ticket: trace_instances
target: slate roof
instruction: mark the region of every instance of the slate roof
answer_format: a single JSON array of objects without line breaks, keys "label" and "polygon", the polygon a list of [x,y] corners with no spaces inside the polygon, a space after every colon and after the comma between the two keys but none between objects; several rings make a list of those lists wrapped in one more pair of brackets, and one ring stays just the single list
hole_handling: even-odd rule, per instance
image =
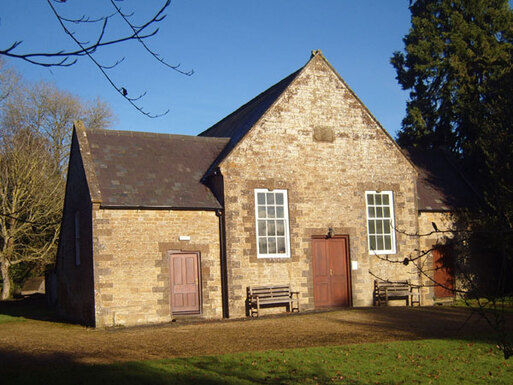
[{"label": "slate roof", "polygon": [[101,205],[105,207],[184,208],[213,209],[222,207],[209,188],[199,181],[228,142],[228,138],[211,138],[177,135],[108,130],[85,130],[94,170],[101,195]]},{"label": "slate roof", "polygon": [[408,148],[403,150],[410,159],[417,169],[419,175],[417,181],[418,211],[449,211],[458,209],[475,207],[478,201],[478,195],[472,187],[466,180],[463,175],[449,158],[449,154],[442,150],[426,150],[414,148]]},{"label": "slate roof", "polygon": [[205,137],[220,137],[231,138],[228,144],[213,163],[206,173],[207,175],[218,166],[219,163],[224,159],[260,118],[272,105],[286,89],[301,71],[303,67],[280,81],[263,92],[220,121],[198,135]]}]

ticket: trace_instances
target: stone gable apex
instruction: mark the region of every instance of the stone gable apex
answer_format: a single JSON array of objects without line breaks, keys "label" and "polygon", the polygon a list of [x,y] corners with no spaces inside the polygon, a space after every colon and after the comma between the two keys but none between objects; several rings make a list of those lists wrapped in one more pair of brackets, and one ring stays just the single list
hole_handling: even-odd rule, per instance
[{"label": "stone gable apex", "polygon": [[[327,67],[336,77],[352,96],[365,113],[377,126],[393,144],[396,149],[411,167],[417,172],[415,167],[409,158],[404,154],[402,150],[392,137],[375,117],[324,56],[321,50],[313,50],[307,63],[298,70],[274,85],[241,107],[233,113],[229,115],[199,135],[204,136],[208,136],[231,137],[230,142],[219,155],[204,175],[203,180],[219,167],[224,160],[233,152],[246,137],[247,133],[265,119],[270,110],[281,103],[287,93],[303,77],[301,76],[312,67],[319,63]],[[239,130],[235,127],[238,123],[237,114],[244,115],[244,111],[250,109],[258,109],[259,102],[272,92],[278,87],[279,94],[274,97],[271,102],[260,109],[258,116],[253,118],[250,124],[243,121],[243,116]],[[226,125],[226,121],[231,119],[230,126]]]}]

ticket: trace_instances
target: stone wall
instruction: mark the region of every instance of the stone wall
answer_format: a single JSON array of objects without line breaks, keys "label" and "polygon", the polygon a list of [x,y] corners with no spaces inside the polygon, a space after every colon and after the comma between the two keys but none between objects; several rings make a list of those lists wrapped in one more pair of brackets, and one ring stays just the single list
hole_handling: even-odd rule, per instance
[{"label": "stone wall", "polygon": [[[171,320],[170,299],[169,251],[200,252],[201,279],[201,316],[207,318],[222,318],[218,218],[214,211],[135,210],[125,209],[104,209],[96,207],[93,212],[95,295],[96,324],[100,327],[122,325],[130,326],[142,324],[166,322]],[[181,235],[190,236],[190,240],[183,241],[178,240]]]},{"label": "stone wall", "polygon": [[[372,306],[374,277],[368,271],[386,279],[412,279],[415,283],[419,277],[413,267],[387,262],[369,254],[366,225],[365,190],[393,190],[396,227],[409,233],[417,233],[416,172],[391,139],[320,55],[312,59],[278,100],[221,164],[220,168],[224,177],[230,316],[243,316],[246,286],[289,283],[300,292],[300,307],[304,310],[314,308],[311,256],[311,239],[313,235],[326,235],[330,227],[339,235],[350,235],[350,259],[358,263],[357,269],[351,271],[353,306]],[[284,189],[288,191],[291,257],[284,259],[258,259],[256,245],[254,188]],[[418,239],[397,233],[397,253],[390,259],[401,260],[418,248]]]},{"label": "stone wall", "polygon": [[[57,307],[59,315],[65,319],[84,324],[94,326],[93,266],[92,261],[91,201],[82,160],[78,147],[77,134],[74,132],[72,142],[66,189],[66,197],[63,214],[56,267],[57,275]],[[77,265],[75,255],[75,214],[78,210],[79,215],[80,247],[80,264]]]}]

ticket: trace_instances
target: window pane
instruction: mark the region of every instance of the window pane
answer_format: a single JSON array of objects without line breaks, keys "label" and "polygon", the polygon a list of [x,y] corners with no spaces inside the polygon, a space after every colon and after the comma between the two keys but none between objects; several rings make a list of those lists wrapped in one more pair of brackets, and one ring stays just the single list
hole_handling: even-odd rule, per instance
[{"label": "window pane", "polygon": [[259,220],[258,223],[258,232],[260,236],[265,235],[266,233],[266,221],[264,220]]},{"label": "window pane", "polygon": [[383,205],[389,205],[389,196],[388,194],[384,194],[382,195],[383,201]]},{"label": "window pane", "polygon": [[267,204],[269,205],[274,204],[274,193],[269,193],[265,194],[267,195]]},{"label": "window pane", "polygon": [[375,197],[375,204],[377,205],[381,205],[382,203],[381,194],[376,194]]},{"label": "window pane", "polygon": [[376,249],[376,235],[375,237],[374,235],[369,237],[370,242],[370,246],[371,250],[375,251]]},{"label": "window pane", "polygon": [[376,233],[375,228],[375,221],[371,220],[368,221],[369,230],[369,234],[374,234]]},{"label": "window pane", "polygon": [[276,237],[268,237],[268,253],[271,254],[272,254],[276,253]]},{"label": "window pane", "polygon": [[276,235],[276,230],[275,221],[270,220],[272,221],[267,221],[267,234],[268,236],[272,236]]},{"label": "window pane", "polygon": [[266,210],[265,206],[258,206],[258,218],[266,218]]},{"label": "window pane", "polygon": [[383,237],[381,236],[377,236],[377,249],[375,250],[383,250],[384,246]]},{"label": "window pane", "polygon": [[283,193],[275,193],[275,200],[277,205],[283,205],[284,201],[283,197]]},{"label": "window pane", "polygon": [[257,193],[257,203],[260,205],[264,205],[265,203],[265,193]]},{"label": "window pane", "polygon": [[381,220],[377,220],[375,221],[376,223],[376,234],[382,234],[383,232],[383,225]]},{"label": "window pane", "polygon": [[385,249],[387,250],[391,250],[392,246],[391,248],[391,236],[389,235],[387,235],[384,237],[385,241]]},{"label": "window pane", "polygon": [[267,239],[264,237],[259,237],[259,253],[262,254],[266,254],[267,252]]},{"label": "window pane", "polygon": [[373,205],[374,203],[374,195],[372,194],[368,194],[367,197],[367,202],[369,205]]},{"label": "window pane", "polygon": [[383,216],[383,211],[382,207],[376,207],[376,217],[378,218],[382,218]]},{"label": "window pane", "polygon": [[384,207],[383,210],[383,216],[386,218],[390,218],[391,214],[390,216],[390,208],[388,207]]},{"label": "window pane", "polygon": [[369,218],[375,218],[375,208],[373,207],[368,207],[368,214]]},{"label": "window pane", "polygon": [[284,208],[281,206],[277,206],[276,209],[276,217],[279,218],[284,218]]},{"label": "window pane", "polygon": [[275,207],[267,207],[267,217],[270,218],[275,218]]},{"label": "window pane", "polygon": [[391,232],[390,220],[384,220],[383,223],[383,233],[386,234],[390,234]]},{"label": "window pane", "polygon": [[276,223],[276,234],[280,236],[284,236],[285,234],[285,222],[282,220],[277,220]]},{"label": "window pane", "polygon": [[285,238],[283,237],[278,237],[277,240],[277,252],[283,254],[286,252],[285,245]]}]

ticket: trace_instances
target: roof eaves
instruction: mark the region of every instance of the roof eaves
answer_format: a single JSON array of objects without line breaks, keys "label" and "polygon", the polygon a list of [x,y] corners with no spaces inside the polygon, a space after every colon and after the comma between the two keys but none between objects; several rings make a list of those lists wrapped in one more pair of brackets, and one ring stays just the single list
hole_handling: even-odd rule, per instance
[{"label": "roof eaves", "polygon": [[99,208],[106,209],[113,209],[113,210],[117,209],[138,210],[165,210],[188,211],[211,211],[222,210],[222,207],[219,205],[215,207],[211,206],[188,206],[184,207],[180,206],[173,206],[151,205],[123,205],[105,204],[101,204]]}]

